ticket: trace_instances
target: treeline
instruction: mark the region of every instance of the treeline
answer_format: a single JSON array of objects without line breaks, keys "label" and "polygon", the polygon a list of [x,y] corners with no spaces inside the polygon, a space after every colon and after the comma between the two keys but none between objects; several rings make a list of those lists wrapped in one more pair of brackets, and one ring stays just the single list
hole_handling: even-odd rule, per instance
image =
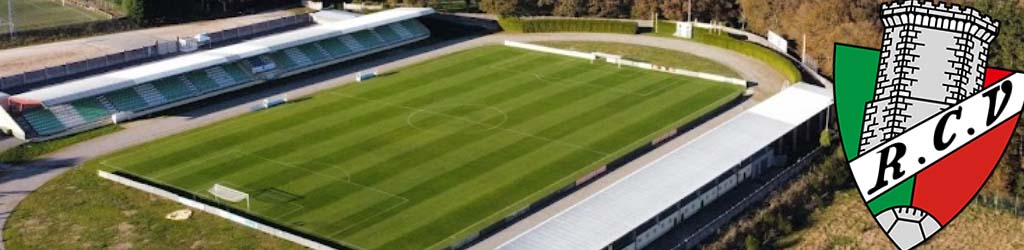
[{"label": "treeline", "polygon": [[[813,1],[791,0],[740,0],[741,11],[747,24],[746,28],[761,34],[770,29],[789,38],[798,38],[806,34],[808,55],[818,61],[824,73],[831,74],[832,68],[834,43],[844,43],[877,48],[881,42],[882,27],[878,19],[880,5],[878,0],[829,0]],[[990,48],[989,66],[1009,69],[1024,70],[1024,15],[1019,14],[1024,7],[1024,0],[958,0],[949,2],[973,7],[1001,22],[1000,34]],[[985,192],[1010,197],[1024,197],[1024,169],[1021,158],[1021,143],[1022,129],[1018,128],[1017,135],[1012,138],[1010,147],[986,188]]]},{"label": "treeline", "polygon": [[173,0],[111,0],[118,3],[130,19],[141,24],[156,24],[173,23],[233,16],[292,6],[298,6],[300,2],[296,0]]},{"label": "treeline", "polygon": [[[834,43],[843,43],[876,48],[881,44],[882,27],[879,18],[880,2],[889,2],[877,0],[829,0],[813,1],[791,0],[740,0],[741,12],[746,23],[746,28],[763,35],[768,29],[795,40],[797,47],[802,46],[802,36],[807,35],[807,50],[808,56],[818,61],[824,73],[831,75]],[[1002,21],[1000,36],[992,47],[990,55],[990,65],[1007,68],[1024,68],[1024,43],[1024,17],[1019,12],[1024,6],[1024,0],[958,0],[949,2],[971,6]]]},{"label": "treeline", "polygon": [[[482,11],[502,16],[517,16],[548,15],[570,17],[584,17],[650,19],[655,15],[672,20],[686,20],[692,17],[687,14],[690,9],[689,0],[479,0],[479,6]],[[738,2],[734,0],[692,0],[693,5],[692,19],[704,21],[717,21],[738,22],[740,17]]]}]

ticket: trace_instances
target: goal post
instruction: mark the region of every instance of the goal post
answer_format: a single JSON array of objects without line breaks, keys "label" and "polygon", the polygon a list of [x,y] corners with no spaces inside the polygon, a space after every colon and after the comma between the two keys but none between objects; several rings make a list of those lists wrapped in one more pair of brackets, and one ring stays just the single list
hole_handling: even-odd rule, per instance
[{"label": "goal post", "polygon": [[224,200],[229,202],[236,203],[245,200],[246,202],[246,209],[249,210],[251,209],[250,197],[249,194],[220,184],[215,184],[207,191],[210,193],[218,200]]}]

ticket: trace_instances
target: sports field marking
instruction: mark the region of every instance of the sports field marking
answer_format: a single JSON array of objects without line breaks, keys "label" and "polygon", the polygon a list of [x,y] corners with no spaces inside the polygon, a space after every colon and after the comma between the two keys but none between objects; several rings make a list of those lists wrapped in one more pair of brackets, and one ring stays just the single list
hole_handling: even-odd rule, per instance
[{"label": "sports field marking", "polygon": [[[112,169],[124,172],[131,172],[127,167],[123,167],[120,165],[126,165],[117,163],[119,159],[124,158],[129,158],[130,154],[126,154],[107,159],[100,161],[101,165],[109,169]],[[192,164],[187,164],[169,168],[166,172],[162,172],[149,176],[148,179],[159,180],[166,176],[180,171],[187,168]],[[208,156],[195,163],[196,165],[205,163],[218,158],[222,158],[227,155],[232,153],[230,151],[223,152],[219,152],[211,156]]]},{"label": "sports field marking", "polygon": [[[14,21],[17,31],[38,29],[90,22],[109,19],[111,18],[109,14],[84,8],[72,4],[66,5],[62,5],[58,0],[57,2],[46,0],[18,0],[13,1],[14,15]],[[7,16],[6,3],[0,3],[0,20],[4,23],[9,22],[12,18]]]},{"label": "sports field marking", "polygon": [[[65,8],[69,9],[83,17],[87,19],[93,19],[93,17],[83,12],[76,6],[70,6],[72,7],[65,6],[61,6],[61,8]],[[38,9],[46,9],[45,7],[41,6],[40,6],[36,3],[32,1],[28,1],[26,2]]]},{"label": "sports field marking", "polygon": [[[246,189],[241,185],[225,180],[213,182],[237,190],[242,191],[249,195],[247,199],[250,200],[252,206],[249,210],[243,209],[242,210],[250,213],[259,210],[259,206],[263,203],[270,204],[284,204],[294,207],[285,213],[279,216],[270,216],[270,218],[276,219],[288,214],[295,213],[306,208],[300,204],[293,202],[276,202],[262,201],[256,196],[260,195],[255,191]],[[189,192],[197,195],[202,196],[218,203],[234,206],[240,206],[240,204],[244,204],[244,200],[237,205],[231,202],[227,202],[207,192]],[[268,206],[267,209],[273,208],[273,206]],[[212,187],[212,184],[208,185]]]},{"label": "sports field marking", "polygon": [[[609,160],[613,156],[619,157],[627,152],[636,149],[632,147],[625,147],[614,153],[611,153],[586,165],[586,168],[581,168],[566,176],[532,193],[493,213],[482,220],[479,220],[455,233],[447,237],[447,240],[462,240],[455,237],[480,224],[489,221],[493,218],[499,216],[507,216],[511,208],[519,207],[519,205],[527,202],[539,194],[550,194],[544,191],[548,189],[559,185],[563,185],[580,174],[586,172],[594,171],[593,166],[601,162]],[[682,125],[678,124],[668,124],[656,132],[637,139],[629,145],[640,144],[640,143],[650,141],[650,137],[660,136]],[[697,111],[687,115],[679,120],[687,120],[692,118],[692,116],[704,114],[712,109],[717,108],[723,105],[722,101],[729,99],[723,98],[713,103],[706,105]],[[446,243],[446,240],[441,240],[429,247],[430,249],[434,249],[440,245]],[[710,131],[707,131],[698,136],[701,136]]]},{"label": "sports field marking", "polygon": [[[327,235],[331,240],[335,240],[347,246],[351,246],[360,249],[368,249],[357,244],[333,237],[337,234],[360,225],[371,219],[379,216],[410,201],[410,200],[399,195],[350,181],[351,177],[347,175],[345,180],[337,177],[320,173],[322,171],[313,171],[290,163],[268,159],[268,158],[240,151],[235,151],[235,153],[242,154],[243,156],[252,157],[270,162],[285,167],[302,170],[312,174],[348,184],[383,195],[386,197],[399,199],[399,202],[362,219],[343,227],[337,231],[331,232]],[[307,207],[297,204],[301,208],[275,216],[270,217],[275,219],[284,218],[291,214],[305,210]],[[317,164],[332,166],[332,165],[318,162]],[[291,205],[294,201],[284,203]],[[272,204],[275,202],[265,202]],[[219,183],[228,183],[226,182],[216,182]],[[252,199],[252,194],[249,199]]]},{"label": "sports field marking", "polygon": [[[586,82],[578,81],[574,81],[563,79],[548,79],[548,77],[544,75],[536,73],[525,72],[517,70],[501,68],[492,65],[486,67],[491,69],[532,76],[541,81],[556,84],[568,86],[573,86],[577,85],[584,86],[606,90],[620,94],[627,95],[631,95],[643,97],[648,97],[656,93],[659,91],[669,87],[668,85],[661,87],[657,89],[642,93],[637,93],[633,91],[624,90],[617,87],[604,86]],[[638,72],[627,72],[627,74],[638,74]]]},{"label": "sports field marking", "polygon": [[[335,92],[327,92],[330,94],[342,97],[372,102],[405,109],[418,112],[424,112],[429,113],[447,118],[483,126],[490,125],[483,123],[439,112],[413,107],[389,102],[354,96],[344,94]],[[604,156],[608,155],[609,153],[593,149],[580,145],[529,133],[499,126],[495,129],[502,131],[539,139],[550,142],[564,145]]]},{"label": "sports field marking", "polygon": [[[343,233],[354,227],[359,226],[373,219],[405,204],[409,202],[407,198],[398,203],[393,205],[370,216],[368,216],[351,224],[333,232],[329,235],[332,239],[339,234]],[[361,247],[359,248],[366,249]]]},{"label": "sports field marking", "polygon": [[[496,107],[482,104],[451,104],[449,105],[440,105],[443,106],[471,106],[482,107],[489,110],[495,111],[502,115],[502,120],[492,126],[488,126],[484,131],[494,130],[498,128],[506,122],[508,121],[508,113]],[[431,129],[418,127],[411,119],[416,115],[425,112],[419,111],[415,111],[406,117],[406,123],[410,126],[414,128],[426,131],[432,131]],[[480,125],[485,125],[481,123]]]},{"label": "sports field marking", "polygon": [[289,168],[302,170],[312,174],[340,181],[344,181],[352,183],[351,178],[351,174],[347,170],[338,168],[337,169],[335,165],[327,164],[320,162],[312,162],[313,164],[317,164],[330,167],[328,169],[340,170],[344,175],[343,179],[336,176],[325,174],[320,171],[315,171],[289,163],[281,161],[271,159],[254,154],[246,152],[238,151],[234,151],[237,153],[242,155],[259,159]]},{"label": "sports field marking", "polygon": [[[626,151],[650,139],[636,136],[663,134],[657,128],[678,126],[680,119],[691,119],[690,112],[702,112],[739,92],[709,82],[636,69],[617,69],[609,64],[596,64],[492,46],[405,68],[398,74],[376,80],[371,84],[355,84],[319,92],[310,101],[237,118],[112,155],[103,165],[143,176],[161,176],[167,185],[188,187],[191,193],[204,192],[210,182],[242,183],[254,191],[254,214],[347,246],[389,249],[416,249],[449,244],[547,194]],[[486,65],[504,65],[504,70],[489,69]]]},{"label": "sports field marking", "polygon": [[[282,166],[294,169],[301,170],[314,175],[328,178],[339,182],[343,182],[349,184],[372,191],[377,193],[396,198],[400,199],[404,202],[408,201],[408,199],[402,196],[354,182],[350,181],[352,177],[348,176],[346,179],[338,178],[338,177],[322,173],[322,171],[315,171],[298,166],[288,163],[278,161],[270,160],[264,157],[240,151],[235,152],[241,154],[244,156],[252,157],[273,163]],[[331,165],[322,163],[318,163],[322,165],[333,166]],[[347,172],[344,173],[348,174]]]}]

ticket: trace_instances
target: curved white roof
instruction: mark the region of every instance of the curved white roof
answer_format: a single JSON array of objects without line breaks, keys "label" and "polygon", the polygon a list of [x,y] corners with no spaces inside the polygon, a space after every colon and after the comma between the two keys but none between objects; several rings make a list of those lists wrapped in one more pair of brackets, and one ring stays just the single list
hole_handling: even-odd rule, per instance
[{"label": "curved white roof", "polygon": [[790,87],[714,129],[610,185],[501,245],[499,249],[541,249],[556,250],[599,249],[605,247],[690,194],[697,192],[700,187],[708,183],[820,112],[825,111],[832,103],[832,94],[823,88],[802,83]]},{"label": "curved white roof", "polygon": [[316,24],[312,26],[269,36],[215,49],[197,52],[138,66],[76,80],[12,96],[16,99],[38,102],[45,106],[60,104],[125,88],[151,81],[267,53],[315,41],[428,15],[433,14],[434,10],[430,8],[397,8],[361,16],[335,23]]}]

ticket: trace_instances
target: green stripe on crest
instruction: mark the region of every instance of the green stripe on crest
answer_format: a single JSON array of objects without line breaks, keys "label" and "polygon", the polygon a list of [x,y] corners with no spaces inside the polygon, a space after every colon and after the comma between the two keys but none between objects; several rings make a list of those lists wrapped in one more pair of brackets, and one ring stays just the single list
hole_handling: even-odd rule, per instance
[{"label": "green stripe on crest", "polygon": [[866,103],[872,100],[877,76],[880,52],[876,50],[840,45],[835,46],[835,62],[834,67],[837,114],[844,151],[848,160],[857,157]]},{"label": "green stripe on crest", "polygon": [[890,189],[867,204],[872,214],[877,215],[889,208],[900,206],[910,206],[912,199],[915,181],[916,177],[912,177],[908,179]]}]

